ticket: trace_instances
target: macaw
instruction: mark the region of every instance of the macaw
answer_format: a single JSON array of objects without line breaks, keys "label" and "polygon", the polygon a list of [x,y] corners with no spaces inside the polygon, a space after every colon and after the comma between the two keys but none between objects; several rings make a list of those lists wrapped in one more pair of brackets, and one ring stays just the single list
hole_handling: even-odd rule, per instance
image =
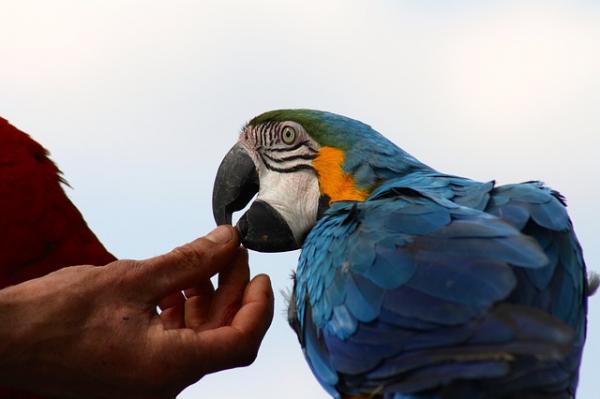
[{"label": "macaw", "polygon": [[598,284],[597,280],[588,283],[582,251],[567,213],[564,196],[537,181],[498,186],[493,181],[480,182],[439,172],[414,158],[365,123],[328,112],[301,109],[266,112],[249,121],[218,169],[213,192],[213,211],[217,224],[231,224],[233,213],[242,209],[257,195],[236,224],[245,247],[262,252],[278,252],[302,248],[289,301],[289,322],[297,335],[308,364],[321,385],[333,398],[440,399],[455,398],[574,398],[586,329],[587,296]]},{"label": "macaw", "polygon": [[[90,265],[104,265],[116,259],[109,253],[86,224],[80,213],[64,193],[62,185],[68,185],[55,165],[48,157],[48,152],[28,135],[9,124],[7,120],[0,118],[0,289],[4,287],[42,276],[48,273],[66,266],[85,264]],[[39,396],[0,387],[0,398],[23,399],[39,398]]]}]

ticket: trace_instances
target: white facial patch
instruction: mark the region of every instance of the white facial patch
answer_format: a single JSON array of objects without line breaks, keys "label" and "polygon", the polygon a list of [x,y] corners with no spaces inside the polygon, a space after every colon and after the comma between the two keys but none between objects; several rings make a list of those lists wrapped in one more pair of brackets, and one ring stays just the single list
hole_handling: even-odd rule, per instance
[{"label": "white facial patch", "polygon": [[[300,247],[306,235],[316,222],[319,204],[320,191],[318,178],[310,163],[318,152],[319,146],[304,130],[299,124],[292,122],[285,122],[266,128],[262,126],[257,128],[247,127],[240,136],[240,143],[246,150],[252,159],[257,169],[260,186],[257,199],[266,202],[277,211],[286,222]],[[281,132],[284,126],[293,127],[296,134],[295,140],[287,145],[281,138]]]},{"label": "white facial patch", "polygon": [[257,198],[271,205],[284,219],[290,228],[297,243],[301,245],[306,235],[316,222],[320,195],[318,179],[314,172],[309,170],[302,170],[291,173],[282,173],[270,170],[263,166],[259,172],[260,188]]}]

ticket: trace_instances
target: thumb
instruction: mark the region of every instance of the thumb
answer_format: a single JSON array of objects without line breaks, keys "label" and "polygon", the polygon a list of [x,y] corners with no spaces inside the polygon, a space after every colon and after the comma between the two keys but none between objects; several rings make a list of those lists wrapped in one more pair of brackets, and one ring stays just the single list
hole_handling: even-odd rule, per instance
[{"label": "thumb", "polygon": [[218,227],[207,235],[175,249],[166,254],[142,261],[138,282],[144,285],[140,292],[146,292],[146,299],[154,303],[174,292],[183,290],[197,285],[201,282],[228,268],[239,247],[239,237],[236,229],[231,226],[226,225]]}]

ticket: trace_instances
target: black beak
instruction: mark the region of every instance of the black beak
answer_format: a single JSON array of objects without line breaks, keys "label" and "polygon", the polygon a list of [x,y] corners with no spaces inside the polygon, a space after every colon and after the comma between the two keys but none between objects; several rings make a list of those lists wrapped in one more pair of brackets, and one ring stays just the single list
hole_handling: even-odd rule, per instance
[{"label": "black beak", "polygon": [[236,143],[226,155],[219,167],[215,181],[213,192],[213,212],[216,223],[219,225],[232,223],[232,214],[244,208],[259,190],[259,180],[255,165],[245,149],[240,145]]},{"label": "black beak", "polygon": [[[215,181],[213,192],[213,214],[218,225],[231,224],[233,213],[244,208],[259,190],[259,180],[255,165],[248,153],[240,144],[236,144],[227,154],[219,167]],[[283,252],[299,248],[292,232],[283,217],[270,205],[264,201],[256,200],[240,219],[237,226],[241,236],[242,244],[247,248],[262,252]]]}]

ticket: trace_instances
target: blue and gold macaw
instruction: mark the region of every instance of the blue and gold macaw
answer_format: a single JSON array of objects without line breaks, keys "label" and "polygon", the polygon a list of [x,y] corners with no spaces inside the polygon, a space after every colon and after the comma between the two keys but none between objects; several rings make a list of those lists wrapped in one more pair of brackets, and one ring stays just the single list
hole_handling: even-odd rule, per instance
[{"label": "blue and gold macaw", "polygon": [[298,336],[309,365],[322,386],[335,398],[442,399],[455,398],[574,398],[586,329],[587,296],[598,282],[588,283],[582,252],[560,194],[535,181],[502,186],[441,173],[413,158],[366,124],[336,114],[310,110],[281,110],[264,113],[250,121],[243,129],[238,142],[225,157],[216,176],[212,207],[218,224],[231,223],[233,212],[240,210],[257,194],[255,200],[237,223],[245,247],[269,253],[302,248],[289,307],[289,321]]}]

